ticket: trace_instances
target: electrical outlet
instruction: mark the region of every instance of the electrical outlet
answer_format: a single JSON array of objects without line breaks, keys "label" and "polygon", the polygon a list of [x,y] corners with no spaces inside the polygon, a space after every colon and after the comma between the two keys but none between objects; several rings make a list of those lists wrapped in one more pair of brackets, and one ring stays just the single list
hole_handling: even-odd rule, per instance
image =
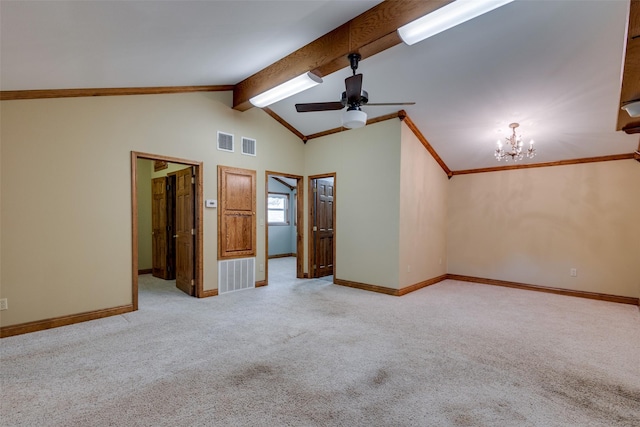
[{"label": "electrical outlet", "polygon": [[0,310],[7,310],[8,308],[8,300],[7,298],[3,298],[1,299],[0,300]]},{"label": "electrical outlet", "polygon": [[577,269],[575,268],[571,268],[570,271],[570,276],[573,277],[577,277]]}]

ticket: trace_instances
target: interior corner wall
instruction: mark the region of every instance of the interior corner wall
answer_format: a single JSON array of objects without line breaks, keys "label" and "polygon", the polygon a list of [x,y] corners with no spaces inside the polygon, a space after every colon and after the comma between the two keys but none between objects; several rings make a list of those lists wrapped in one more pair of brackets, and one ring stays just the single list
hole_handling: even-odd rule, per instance
[{"label": "interior corner wall", "polygon": [[[453,176],[450,182],[448,233],[448,273],[552,287],[630,297],[640,297],[640,229],[637,225],[640,217],[640,195],[637,190],[640,179],[640,165],[633,160],[614,161]],[[577,269],[577,277],[570,277],[571,268]]]},{"label": "interior corner wall", "polygon": [[[342,280],[397,289],[399,285],[398,278],[400,157],[400,120],[388,120],[361,128],[338,133],[307,141],[304,152],[306,176],[336,172],[335,197],[336,210],[335,265],[334,277]],[[305,193],[305,230],[308,230],[308,189]],[[308,244],[308,232],[305,232],[305,249]]]},{"label": "interior corner wall", "polygon": [[137,164],[137,171],[138,177],[137,184],[138,206],[138,270],[148,270],[152,269],[152,192],[151,179],[153,168],[153,161],[144,159],[138,159]]},{"label": "interior corner wall", "polygon": [[[217,164],[257,170],[257,219],[265,219],[265,169],[300,175],[304,173],[303,143],[298,138],[263,111],[255,108],[245,112],[232,110],[232,92],[195,92],[176,94],[119,96],[3,101],[0,108],[2,150],[1,167],[1,246],[6,249],[2,252],[0,297],[8,298],[9,310],[2,311],[0,325],[7,326],[132,304],[131,150],[203,162],[203,195],[205,199],[217,199]],[[203,208],[204,290],[217,289],[217,209]],[[237,150],[233,153],[216,150],[217,130],[234,134]],[[257,226],[256,265],[265,263],[265,226]],[[242,155],[237,146],[241,136],[257,139],[257,156]],[[256,271],[256,280],[264,280],[264,272]]]},{"label": "interior corner wall", "polygon": [[414,134],[403,121],[401,128],[402,147],[401,156],[400,199],[399,261],[400,267],[400,287],[404,288],[446,274],[446,245],[447,205],[449,178]]}]

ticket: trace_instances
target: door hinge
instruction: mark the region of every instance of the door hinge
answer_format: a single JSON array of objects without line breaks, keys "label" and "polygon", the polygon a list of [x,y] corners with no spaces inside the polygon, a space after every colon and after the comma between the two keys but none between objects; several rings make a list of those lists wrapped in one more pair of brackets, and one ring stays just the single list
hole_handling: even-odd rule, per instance
[{"label": "door hinge", "polygon": [[193,287],[195,284],[194,278],[193,280],[192,278],[190,283],[191,287]]},{"label": "door hinge", "polygon": [[313,187],[313,193],[316,193],[317,192],[317,188],[315,187]]},{"label": "door hinge", "polygon": [[194,184],[195,184],[195,177],[192,176],[191,179],[191,183]]},{"label": "door hinge", "polygon": [[315,270],[317,269],[317,265],[315,263],[313,266],[314,271]]},{"label": "door hinge", "polygon": [[317,226],[314,226],[313,229],[314,232],[317,232],[318,231]]},{"label": "door hinge", "polygon": [[166,189],[168,191],[172,190],[171,189],[171,185],[167,184]]},{"label": "door hinge", "polygon": [[196,233],[195,234],[195,229],[191,229],[191,235],[195,235]]}]

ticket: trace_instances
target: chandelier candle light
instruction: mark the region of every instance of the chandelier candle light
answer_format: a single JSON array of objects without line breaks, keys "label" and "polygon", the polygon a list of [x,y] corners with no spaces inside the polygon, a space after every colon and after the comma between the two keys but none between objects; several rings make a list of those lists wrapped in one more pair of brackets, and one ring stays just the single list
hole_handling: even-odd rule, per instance
[{"label": "chandelier candle light", "polygon": [[[506,162],[510,159],[514,161],[522,160],[525,155],[523,148],[522,136],[516,134],[516,129],[520,125],[517,123],[512,123],[508,126],[512,129],[512,135],[506,138],[506,151],[504,145],[499,139],[497,142],[497,147],[495,150],[495,158],[500,162],[503,158]],[[533,140],[531,140],[529,147],[526,151],[526,158],[533,158],[536,153]]]}]

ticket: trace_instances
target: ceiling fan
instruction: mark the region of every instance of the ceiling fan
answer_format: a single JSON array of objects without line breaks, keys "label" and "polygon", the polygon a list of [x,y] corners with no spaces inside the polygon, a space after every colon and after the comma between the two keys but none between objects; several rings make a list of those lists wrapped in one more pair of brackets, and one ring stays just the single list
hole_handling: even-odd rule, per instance
[{"label": "ceiling fan", "polygon": [[416,102],[384,103],[369,103],[368,93],[362,89],[363,74],[356,74],[361,55],[357,53],[350,53],[348,56],[353,75],[345,79],[345,91],[341,93],[341,101],[331,102],[305,103],[295,105],[297,112],[311,112],[341,110],[345,107],[348,107],[342,117],[342,122],[344,127],[349,129],[362,127],[366,124],[367,118],[367,114],[361,110],[361,106],[381,106],[404,105],[414,105]]}]

